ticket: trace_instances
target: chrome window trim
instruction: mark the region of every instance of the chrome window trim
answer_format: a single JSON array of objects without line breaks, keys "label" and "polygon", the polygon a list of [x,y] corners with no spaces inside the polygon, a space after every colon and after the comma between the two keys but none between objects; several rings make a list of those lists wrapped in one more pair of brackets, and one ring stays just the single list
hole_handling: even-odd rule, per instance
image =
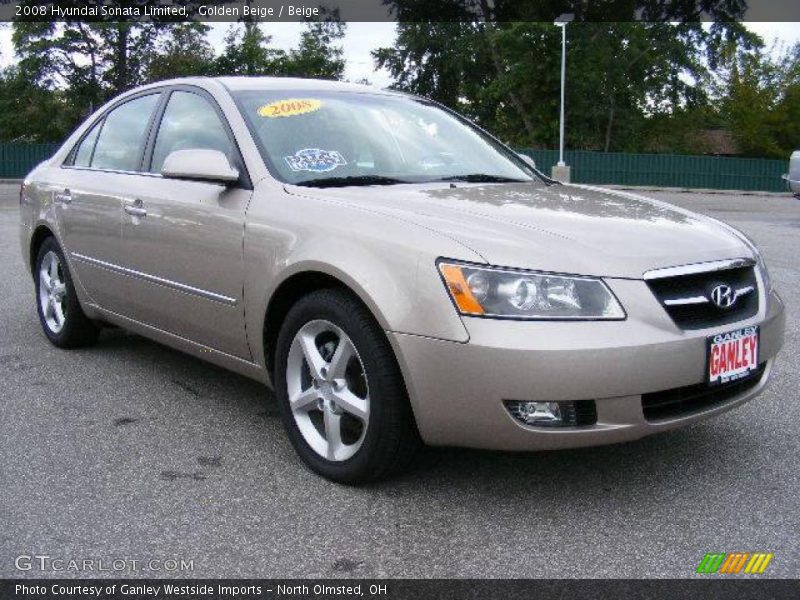
[{"label": "chrome window trim", "polygon": [[75,252],[71,252],[71,257],[79,261],[95,266],[113,271],[123,275],[139,279],[176,290],[182,292],[201,297],[235,307],[237,299],[210,291],[142,272],[87,256]]},{"label": "chrome window trim", "polygon": [[643,280],[652,280],[680,276],[684,276],[721,271],[737,268],[755,266],[756,262],[754,259],[746,258],[738,258],[713,261],[655,269],[647,271],[643,274]]},{"label": "chrome window trim", "polygon": [[110,169],[99,168],[70,165],[61,165],[60,169],[68,169],[93,172],[114,174],[131,175],[135,175],[160,178],[164,177],[159,173],[154,173],[139,171],[133,171]]}]

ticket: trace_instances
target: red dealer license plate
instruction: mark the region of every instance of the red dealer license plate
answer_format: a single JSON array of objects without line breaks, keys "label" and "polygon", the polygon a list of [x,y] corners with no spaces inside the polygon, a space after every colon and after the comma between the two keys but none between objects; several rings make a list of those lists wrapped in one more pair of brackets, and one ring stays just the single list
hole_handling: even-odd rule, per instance
[{"label": "red dealer license plate", "polygon": [[725,384],[746,377],[758,367],[759,341],[759,327],[754,325],[708,338],[708,381],[710,385]]}]

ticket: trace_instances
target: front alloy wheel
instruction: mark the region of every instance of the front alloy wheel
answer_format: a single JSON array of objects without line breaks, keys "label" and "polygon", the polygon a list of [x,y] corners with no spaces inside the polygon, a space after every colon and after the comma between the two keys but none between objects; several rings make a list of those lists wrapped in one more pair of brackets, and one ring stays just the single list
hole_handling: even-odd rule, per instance
[{"label": "front alloy wheel", "polygon": [[400,369],[384,332],[364,305],[350,291],[334,288],[314,291],[296,302],[284,319],[276,342],[274,368],[276,393],[290,441],[305,464],[315,472],[335,482],[356,483],[383,478],[403,468],[410,460],[420,444]]},{"label": "front alloy wheel", "polygon": [[363,444],[369,421],[370,403],[369,388],[364,366],[350,338],[337,326],[327,320],[315,320],[307,323],[295,335],[289,354],[286,372],[286,381],[291,411],[298,428],[304,439],[315,452],[329,461],[344,461],[352,457]]}]

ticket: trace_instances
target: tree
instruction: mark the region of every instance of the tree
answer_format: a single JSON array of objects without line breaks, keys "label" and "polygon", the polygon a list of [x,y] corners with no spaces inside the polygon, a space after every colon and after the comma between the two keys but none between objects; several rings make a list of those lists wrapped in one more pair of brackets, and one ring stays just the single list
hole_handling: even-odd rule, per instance
[{"label": "tree", "polygon": [[145,72],[145,79],[150,82],[185,76],[203,76],[213,74],[215,70],[215,56],[213,50],[206,37],[209,27],[204,24],[191,22],[175,24],[166,29],[157,46],[157,53],[147,61]]},{"label": "tree", "polygon": [[[182,66],[177,60],[171,66],[163,60],[152,66],[153,49],[159,46],[160,34],[174,26],[183,39],[175,39],[176,46],[170,49],[191,51],[197,49],[197,38],[192,38],[191,33],[197,26],[184,26],[168,16],[154,18],[148,21],[116,20],[112,17],[93,17],[92,21],[36,22],[34,17],[22,17],[14,22],[13,40],[16,52],[20,59],[19,70],[47,89],[70,89],[71,95],[68,110],[78,120],[110,98],[144,82],[154,75],[149,69],[167,70],[190,65],[185,60]],[[63,9],[88,8],[97,10],[108,4],[106,0],[60,0],[58,4]],[[141,9],[164,5],[163,0],[135,0],[129,3]],[[38,0],[20,0],[25,4],[38,4]],[[188,13],[192,16],[196,7],[189,4]]]},{"label": "tree", "polygon": [[265,34],[257,23],[249,22],[231,27],[225,39],[225,49],[216,62],[216,73],[224,75],[274,75],[336,79],[340,79],[344,76],[345,62],[342,49],[336,44],[344,37],[345,25],[338,21],[308,22],[297,47],[287,52],[270,46],[271,36]]},{"label": "tree", "polygon": [[780,158],[785,159],[788,153],[798,148],[800,137],[800,44],[795,44],[788,54],[785,60],[781,59],[784,68],[781,87],[781,92],[774,111],[774,120],[776,124],[775,135],[776,142],[783,153]]},{"label": "tree", "polygon": [[217,60],[215,70],[220,75],[272,75],[280,72],[281,64],[285,57],[285,52],[270,47],[271,36],[265,35],[257,23],[251,21],[231,26],[225,38],[225,48]]},{"label": "tree", "polygon": [[737,48],[727,56],[717,82],[719,95],[721,99],[719,117],[732,132],[742,153],[749,156],[784,158],[795,149],[800,138],[800,50],[800,43],[787,50],[774,49],[745,52]]},{"label": "tree", "polygon": [[[507,0],[444,0],[431,4],[397,0],[391,3],[399,20],[396,47],[378,49],[372,54],[378,66],[388,68],[395,80],[394,87],[425,95],[463,112],[504,139],[520,145],[555,146],[558,140],[561,32],[550,24],[556,15],[573,8],[578,20],[568,26],[567,142],[571,148],[641,151],[649,144],[645,134],[655,116],[692,112],[707,104],[706,71],[724,41],[748,38],[740,23],[724,23],[705,28],[687,19],[695,17],[695,3],[666,3],[650,0],[597,3],[514,3]],[[737,16],[743,8],[740,0],[724,0],[707,9],[714,13]],[[424,21],[424,17],[448,10],[455,16],[471,12],[476,18],[446,23]],[[652,21],[632,22],[636,9]],[[597,18],[616,18],[620,22],[598,22]]]},{"label": "tree", "polygon": [[301,77],[311,77],[327,79],[342,79],[344,75],[345,63],[341,46],[337,45],[345,35],[346,24],[333,20],[328,21],[310,22],[306,24],[306,29],[301,35],[301,39],[297,48],[291,50],[288,55],[283,59],[282,74]]},{"label": "tree", "polygon": [[573,141],[580,147],[603,150],[641,151],[647,123],[652,116],[677,114],[708,102],[701,82],[705,76],[705,67],[696,50],[703,48],[704,31],[699,23],[628,23],[577,23],[570,32],[573,43],[569,57],[572,75],[569,86],[570,126],[580,137]]},{"label": "tree", "polygon": [[[14,21],[12,38],[19,62],[0,77],[1,138],[44,141],[61,139],[79,123],[110,98],[139,84],[187,75],[289,75],[338,79],[343,77],[345,64],[340,43],[346,27],[333,17],[325,21],[308,23],[297,47],[288,52],[270,46],[271,39],[255,21],[231,26],[221,55],[216,57],[206,38],[209,26],[197,23],[91,21],[52,22]],[[101,0],[89,0],[88,4],[96,4]]]},{"label": "tree", "polygon": [[15,22],[12,37],[19,60],[19,69],[38,84],[48,89],[67,88],[71,91],[71,101],[68,109],[76,122],[82,119],[108,99],[145,81],[145,66],[159,31],[163,28],[164,24],[123,22],[77,22]]},{"label": "tree", "polygon": [[67,135],[73,127],[73,122],[67,109],[67,103],[63,94],[46,88],[34,82],[23,72],[16,67],[9,67],[0,74],[0,142],[48,142],[61,139]]},{"label": "tree", "polygon": [[406,22],[398,25],[395,47],[378,48],[372,52],[376,65],[389,71],[395,81],[392,87],[426,96],[453,108],[465,109],[463,99],[469,101],[462,90],[475,81],[478,71],[472,68],[475,52],[479,47],[474,38],[479,34],[476,24],[462,22]]}]

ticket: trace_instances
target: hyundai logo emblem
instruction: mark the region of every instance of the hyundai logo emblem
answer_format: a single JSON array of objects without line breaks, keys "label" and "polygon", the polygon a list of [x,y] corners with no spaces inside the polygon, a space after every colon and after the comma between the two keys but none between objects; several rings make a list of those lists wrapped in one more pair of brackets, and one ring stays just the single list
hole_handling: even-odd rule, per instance
[{"label": "hyundai logo emblem", "polygon": [[731,308],[737,300],[737,296],[731,287],[725,284],[721,284],[712,289],[710,296],[713,303],[720,308],[725,309]]}]

